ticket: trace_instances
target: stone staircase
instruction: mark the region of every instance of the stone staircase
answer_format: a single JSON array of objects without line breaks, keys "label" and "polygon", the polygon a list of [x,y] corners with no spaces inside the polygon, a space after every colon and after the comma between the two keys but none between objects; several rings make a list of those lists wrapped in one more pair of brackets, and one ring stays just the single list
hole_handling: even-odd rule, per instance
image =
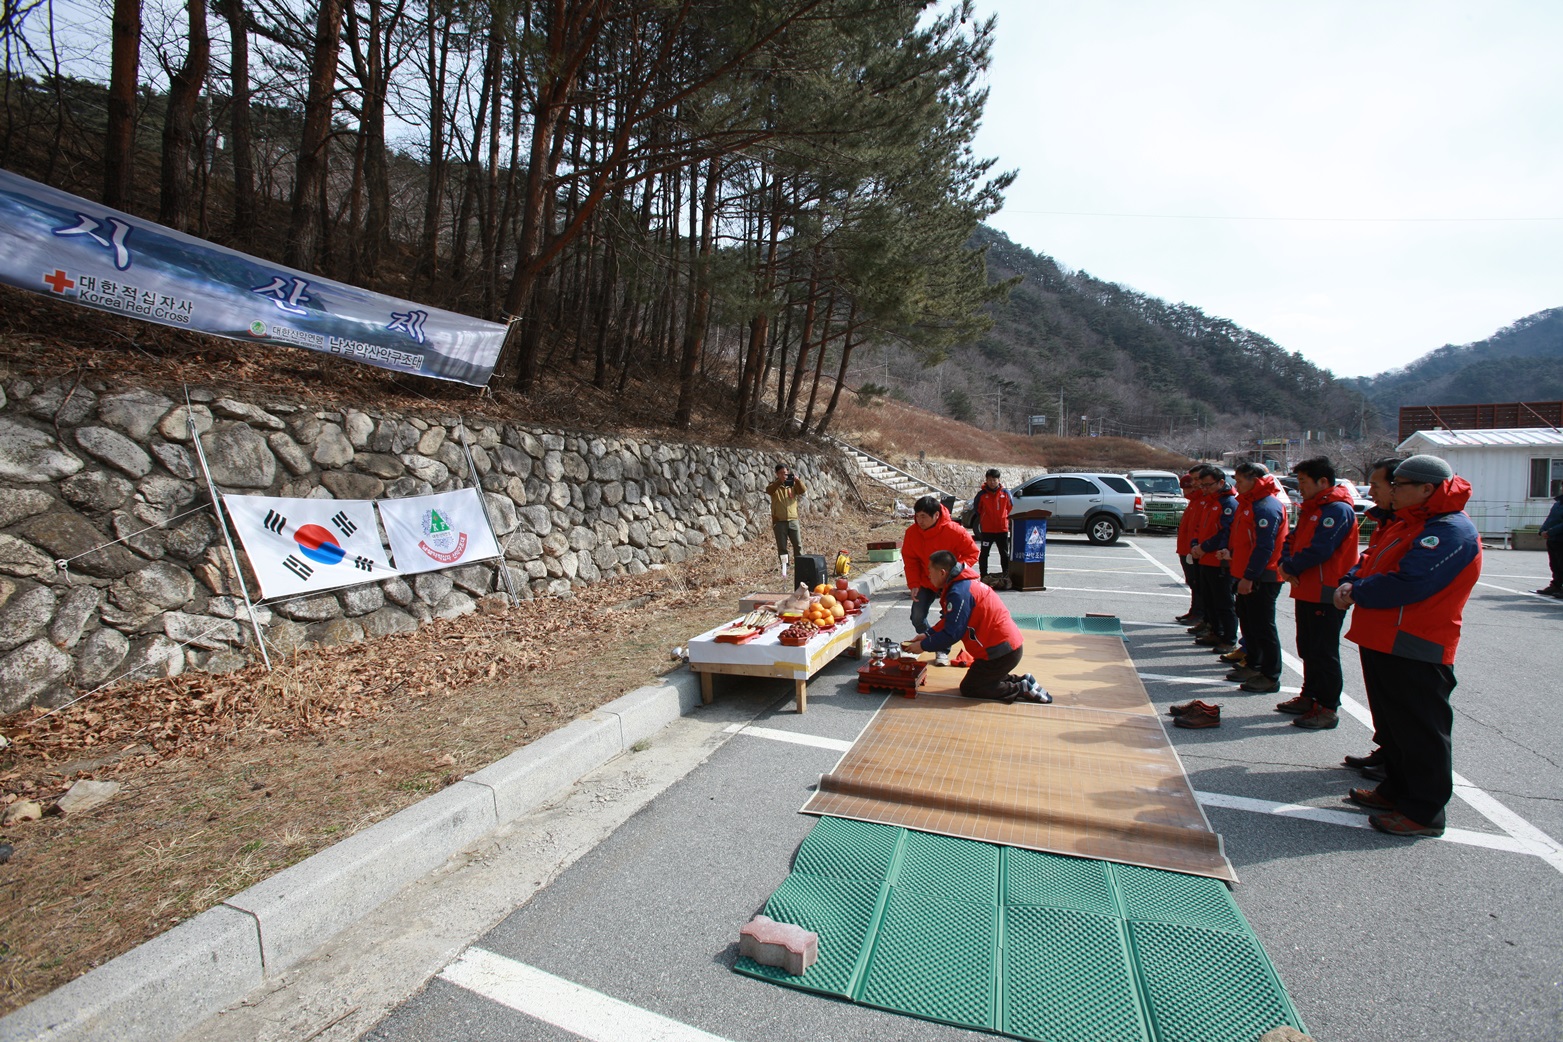
[{"label": "stone staircase", "polygon": [[923,495],[933,495],[941,500],[953,494],[888,463],[847,442],[833,436],[827,436],[829,441],[842,451],[864,476],[891,489],[908,507]]}]

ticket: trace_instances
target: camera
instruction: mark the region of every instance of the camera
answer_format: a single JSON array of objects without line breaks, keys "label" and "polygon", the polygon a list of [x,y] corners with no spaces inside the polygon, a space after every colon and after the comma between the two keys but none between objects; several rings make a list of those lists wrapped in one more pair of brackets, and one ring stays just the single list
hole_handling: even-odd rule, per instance
[{"label": "camera", "polygon": [[795,485],[795,476],[788,470],[785,480],[785,485],[790,488]]}]

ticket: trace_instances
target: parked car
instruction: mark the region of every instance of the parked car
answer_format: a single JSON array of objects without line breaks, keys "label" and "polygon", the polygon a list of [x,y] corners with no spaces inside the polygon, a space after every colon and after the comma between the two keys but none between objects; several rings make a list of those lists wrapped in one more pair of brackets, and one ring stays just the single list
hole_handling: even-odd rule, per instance
[{"label": "parked car", "polygon": [[1188,504],[1179,483],[1179,475],[1174,472],[1159,470],[1137,470],[1126,473],[1129,479],[1143,495],[1148,529],[1176,529]]},{"label": "parked car", "polygon": [[1373,505],[1373,500],[1363,492],[1364,486],[1359,486],[1347,478],[1336,478],[1336,484],[1345,488],[1352,494],[1354,510],[1360,523],[1366,509]]},{"label": "parked car", "polygon": [[1099,473],[1040,474],[1012,491],[1013,509],[1017,512],[1036,509],[1052,511],[1047,525],[1052,532],[1085,533],[1091,542],[1098,545],[1109,545],[1115,542],[1123,530],[1136,531],[1147,527],[1144,495],[1123,475]]}]

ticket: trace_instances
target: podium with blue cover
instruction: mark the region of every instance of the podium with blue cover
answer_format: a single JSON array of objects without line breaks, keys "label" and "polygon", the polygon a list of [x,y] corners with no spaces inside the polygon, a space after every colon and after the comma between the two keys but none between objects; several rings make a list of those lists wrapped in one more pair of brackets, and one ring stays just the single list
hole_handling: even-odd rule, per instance
[{"label": "podium with blue cover", "polygon": [[1011,544],[1011,557],[1009,573],[1010,588],[1017,590],[1045,590],[1045,560],[1047,519],[1051,517],[1051,511],[1038,509],[1011,513],[1010,518]]}]

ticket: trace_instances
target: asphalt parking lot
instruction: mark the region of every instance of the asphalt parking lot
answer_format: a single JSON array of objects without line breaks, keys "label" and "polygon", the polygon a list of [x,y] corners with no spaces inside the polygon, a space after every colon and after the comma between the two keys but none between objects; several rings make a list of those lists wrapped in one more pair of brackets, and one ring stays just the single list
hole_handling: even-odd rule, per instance
[{"label": "asphalt parking lot", "polygon": [[[1150,535],[1099,548],[1071,536],[1048,540],[1047,591],[1004,594],[1015,614],[1112,613],[1122,618],[1131,655],[1158,707],[1195,697],[1224,703],[1220,730],[1168,730],[1242,881],[1233,891],[1313,1034],[1322,1041],[1563,1039],[1563,660],[1563,602],[1529,594],[1546,580],[1544,554],[1491,550],[1467,613],[1454,694],[1457,794],[1444,840],[1406,840],[1379,835],[1340,797],[1361,778],[1338,765],[1343,755],[1369,750],[1369,727],[1347,712],[1335,731],[1303,732],[1271,707],[1301,680],[1290,656],[1281,695],[1243,695],[1221,679],[1225,669],[1170,619],[1187,607],[1169,538]],[[790,684],[719,678],[716,703],[676,723],[652,743],[686,758],[619,823],[582,843],[575,860],[555,875],[514,868],[514,908],[466,944],[451,945],[423,974],[403,973],[408,994],[362,1036],[383,1042],[460,1042],[493,1039],[919,1040],[990,1037],[780,988],[732,973],[738,931],[787,875],[794,851],[816,820],[797,813],[814,783],[873,716],[882,698],[856,692],[853,660],[843,658],[811,682],[808,713],[793,713]],[[1366,717],[1354,646],[1343,644],[1348,697]],[[910,636],[902,593],[878,633]],[[1291,603],[1281,601],[1283,645],[1291,649]],[[623,757],[614,771],[633,779],[633,757]],[[430,892],[422,916],[442,900]]]}]

